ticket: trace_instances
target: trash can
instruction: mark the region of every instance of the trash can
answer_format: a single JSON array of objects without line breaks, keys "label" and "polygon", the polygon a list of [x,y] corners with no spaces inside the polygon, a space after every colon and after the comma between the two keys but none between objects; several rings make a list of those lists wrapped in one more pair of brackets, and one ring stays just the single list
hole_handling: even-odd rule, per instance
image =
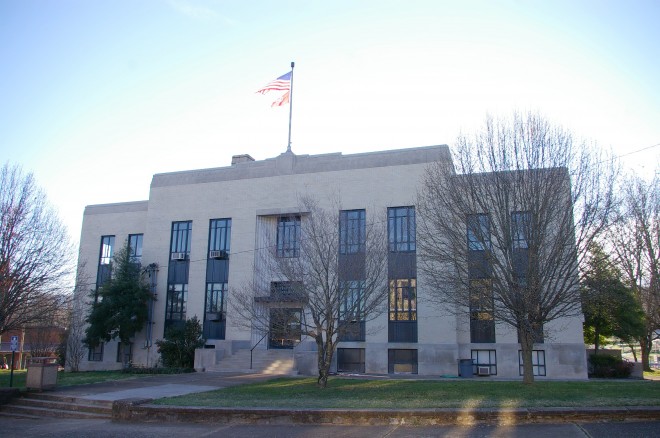
[{"label": "trash can", "polygon": [[51,389],[55,388],[57,381],[57,377],[58,367],[57,358],[47,357],[35,357],[30,359],[27,366],[26,387],[29,389],[39,389],[37,390]]},{"label": "trash can", "polygon": [[459,376],[465,378],[471,378],[474,376],[473,373],[473,363],[472,359],[459,359]]}]

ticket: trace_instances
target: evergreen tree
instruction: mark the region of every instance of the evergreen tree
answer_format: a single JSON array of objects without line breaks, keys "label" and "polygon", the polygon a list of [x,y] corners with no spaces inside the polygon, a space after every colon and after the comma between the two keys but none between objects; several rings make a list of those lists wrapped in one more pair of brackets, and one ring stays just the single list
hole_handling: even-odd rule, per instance
[{"label": "evergreen tree", "polygon": [[195,349],[203,347],[205,342],[202,336],[202,326],[197,316],[194,316],[186,321],[184,326],[172,326],[167,329],[165,335],[165,339],[156,341],[164,366],[168,367],[185,368],[193,368]]},{"label": "evergreen tree", "polygon": [[117,252],[113,260],[112,275],[93,295],[94,303],[86,321],[89,325],[86,330],[86,335],[84,343],[90,347],[98,346],[102,342],[117,338],[124,345],[129,344],[134,335],[144,327],[148,318],[148,300],[154,298],[143,276],[141,266],[131,258],[127,241],[122,249]]},{"label": "evergreen tree", "polygon": [[627,342],[644,330],[644,319],[643,312],[631,289],[624,284],[621,279],[621,273],[613,264],[601,246],[593,242],[589,249],[589,258],[587,268],[581,288],[583,313],[585,317],[585,342],[593,344],[597,353],[601,342],[601,337],[615,336]]}]

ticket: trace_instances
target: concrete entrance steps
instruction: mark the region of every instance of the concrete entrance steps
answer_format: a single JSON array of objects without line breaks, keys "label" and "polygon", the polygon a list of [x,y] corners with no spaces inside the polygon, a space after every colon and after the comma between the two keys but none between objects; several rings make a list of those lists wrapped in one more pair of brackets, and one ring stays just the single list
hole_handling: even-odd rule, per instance
[{"label": "concrete entrance steps", "polygon": [[293,350],[285,349],[253,350],[252,365],[252,369],[250,369],[250,349],[238,350],[238,351],[232,355],[221,360],[214,366],[207,367],[205,371],[210,372],[252,373],[258,373],[274,375],[297,375],[297,371],[295,367],[293,355]]},{"label": "concrete entrance steps", "polygon": [[47,417],[71,418],[86,419],[112,419],[112,401],[89,400],[68,396],[61,396],[50,393],[27,393],[25,396],[15,399],[9,404],[0,407],[0,415],[5,416],[24,418]]}]

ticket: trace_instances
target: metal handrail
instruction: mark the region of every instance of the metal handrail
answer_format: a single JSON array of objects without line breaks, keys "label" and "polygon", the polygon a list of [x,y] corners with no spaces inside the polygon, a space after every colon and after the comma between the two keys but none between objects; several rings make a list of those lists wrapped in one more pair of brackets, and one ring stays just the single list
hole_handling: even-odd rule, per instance
[{"label": "metal handrail", "polygon": [[253,351],[261,342],[265,337],[269,335],[269,331],[267,331],[262,337],[250,350],[250,369],[254,368],[253,367]]}]

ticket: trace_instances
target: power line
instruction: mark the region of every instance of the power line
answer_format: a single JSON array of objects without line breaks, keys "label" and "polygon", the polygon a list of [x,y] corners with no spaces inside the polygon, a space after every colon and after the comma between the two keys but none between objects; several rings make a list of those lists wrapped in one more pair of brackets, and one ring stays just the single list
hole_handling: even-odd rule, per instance
[{"label": "power line", "polygon": [[649,146],[621,155],[614,157],[616,158],[620,158],[638,153],[650,149],[660,146],[660,143],[659,143]]}]

